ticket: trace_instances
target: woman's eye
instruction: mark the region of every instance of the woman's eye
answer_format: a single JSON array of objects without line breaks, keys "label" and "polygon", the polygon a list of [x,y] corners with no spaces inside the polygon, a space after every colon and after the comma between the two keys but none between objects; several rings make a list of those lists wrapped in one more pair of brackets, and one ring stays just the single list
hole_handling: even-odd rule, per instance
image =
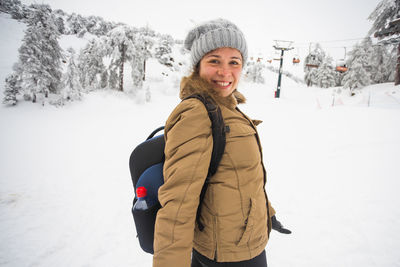
[{"label": "woman's eye", "polygon": [[209,63],[216,64],[220,63],[219,62],[218,60],[214,59],[213,59],[209,61]]},{"label": "woman's eye", "polygon": [[239,65],[239,62],[235,61],[231,61],[230,64],[235,65]]}]

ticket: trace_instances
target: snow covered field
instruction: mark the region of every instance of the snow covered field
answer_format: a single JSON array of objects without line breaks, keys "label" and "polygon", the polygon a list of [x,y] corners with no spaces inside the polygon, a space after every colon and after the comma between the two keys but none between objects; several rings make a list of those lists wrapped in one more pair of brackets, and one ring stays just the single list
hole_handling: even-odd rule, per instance
[{"label": "snow covered field", "polygon": [[[308,88],[283,77],[281,99],[273,99],[278,74],[265,71],[266,83],[262,85],[242,83],[240,87],[249,102],[240,108],[253,118],[265,121],[258,127],[264,151],[264,159],[268,174],[267,191],[279,218],[293,233],[286,236],[273,231],[267,247],[268,266],[290,267],[369,266],[389,267],[400,266],[400,200],[398,192],[400,185],[400,88],[387,83],[366,87],[361,94],[351,98],[344,93],[333,95],[333,89]],[[133,193],[128,166],[129,155],[134,147],[146,138],[151,131],[162,124],[179,100],[171,82],[163,82],[155,69],[149,71],[149,83],[152,93],[152,102],[138,105],[136,99],[119,92],[101,91],[84,96],[84,100],[61,108],[21,102],[15,107],[0,106],[0,241],[0,266],[15,267],[33,266],[48,267],[68,267],[151,266],[152,256],[142,252],[135,237],[134,225],[130,211]],[[9,37],[1,40],[0,75],[3,81],[15,61],[23,26],[1,15],[0,20],[0,35]],[[286,65],[286,70],[299,67]]]}]

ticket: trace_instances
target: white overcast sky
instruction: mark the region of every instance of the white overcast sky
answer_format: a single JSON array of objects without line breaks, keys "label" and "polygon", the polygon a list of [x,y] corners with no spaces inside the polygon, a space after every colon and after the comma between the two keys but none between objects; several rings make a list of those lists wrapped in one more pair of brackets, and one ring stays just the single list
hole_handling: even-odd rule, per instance
[{"label": "white overcast sky", "polygon": [[[23,3],[28,4],[35,2],[48,4],[54,9],[62,9],[69,13],[75,12],[84,15],[93,15],[100,16],[107,20],[126,23],[138,27],[148,25],[158,32],[171,34],[175,39],[184,39],[188,30],[196,23],[220,17],[230,20],[239,26],[247,38],[249,44],[250,52],[263,51],[272,51],[273,40],[293,40],[300,49],[308,50],[309,42],[320,42],[329,52],[342,54],[343,46],[350,46],[357,41],[348,39],[360,39],[366,36],[372,24],[367,18],[381,0],[245,0],[130,0],[44,0],[38,1],[22,0]],[[325,42],[337,40],[348,40],[340,42]]]}]

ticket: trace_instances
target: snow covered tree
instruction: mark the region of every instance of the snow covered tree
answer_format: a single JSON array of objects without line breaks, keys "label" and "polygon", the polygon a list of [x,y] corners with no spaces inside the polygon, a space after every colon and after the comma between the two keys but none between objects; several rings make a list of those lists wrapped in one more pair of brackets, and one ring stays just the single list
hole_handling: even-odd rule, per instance
[{"label": "snow covered tree", "polygon": [[107,70],[104,70],[102,74],[101,73],[100,87],[103,89],[107,87],[108,83],[108,74]]},{"label": "snow covered tree", "polygon": [[60,34],[67,34],[65,26],[64,17],[68,16],[67,15],[63,10],[57,9],[58,10],[54,10],[53,13],[55,16],[55,23]]},{"label": "snow covered tree", "polygon": [[104,42],[106,46],[107,55],[111,57],[111,61],[109,69],[109,82],[110,88],[116,88],[116,80],[118,80],[118,88],[120,91],[124,91],[124,64],[128,61],[132,61],[135,56],[136,52],[134,41],[134,29],[125,25],[122,25],[115,28],[108,33],[107,37]]},{"label": "snow covered tree", "polygon": [[345,74],[346,73],[338,72],[340,71],[335,71],[334,75],[335,79],[335,86],[342,86],[342,81]]},{"label": "snow covered tree", "polygon": [[371,35],[378,31],[380,31],[384,29],[388,26],[389,22],[399,18],[400,12],[400,0],[382,0],[368,17],[369,20],[373,21],[373,24],[369,32],[369,35]]},{"label": "snow covered tree", "polygon": [[103,58],[106,52],[101,41],[99,41],[93,38],[88,43],[81,51],[79,57],[78,70],[79,68],[79,79],[81,86],[85,89],[95,89],[99,84],[99,80],[98,76],[99,76],[104,72],[106,67],[103,62]]},{"label": "snow covered tree", "polygon": [[397,36],[392,39],[391,42],[381,42],[384,44],[397,43],[397,57],[396,62],[394,79],[395,85],[400,84],[400,38],[398,35],[400,33],[400,0],[382,0],[373,11],[368,18],[369,20],[373,21],[373,25],[368,33],[373,35],[381,39],[390,36]]},{"label": "snow covered tree", "polygon": [[304,61],[304,71],[305,73],[304,80],[308,87],[309,86],[316,85],[317,83],[317,69],[322,63],[326,56],[326,55],[321,46],[318,42],[314,48],[306,57]]},{"label": "snow covered tree", "polygon": [[9,13],[16,4],[19,5],[21,4],[19,0],[1,0],[0,3],[0,12]]},{"label": "snow covered tree", "polygon": [[246,69],[245,74],[246,80],[247,80],[254,83],[264,83],[265,81],[263,75],[263,71],[266,67],[265,64],[260,61],[255,61],[257,62],[251,61],[249,61],[246,65]]},{"label": "snow covered tree", "polygon": [[19,19],[23,18],[22,6],[20,0],[1,0],[0,3],[0,12],[8,13],[9,14],[15,19]]},{"label": "snow covered tree", "polygon": [[325,88],[334,87],[336,84],[335,75],[335,71],[333,70],[332,63],[333,59],[329,56],[326,56],[323,60],[316,72],[316,74],[315,81],[318,87]]},{"label": "snow covered tree", "polygon": [[317,73],[317,69],[314,67],[310,67],[306,72],[305,70],[304,82],[306,83],[308,87],[315,85],[316,85]]},{"label": "snow covered tree", "polygon": [[343,78],[343,84],[344,88],[349,88],[352,94],[355,88],[360,89],[365,86],[371,84],[370,72],[371,70],[371,63],[369,60],[370,55],[372,46],[370,38],[366,38],[361,44],[356,44],[350,52],[349,55],[350,55],[347,61],[347,65],[349,68]]},{"label": "snow covered tree", "polygon": [[174,68],[173,67],[174,60],[171,54],[172,52],[172,46],[174,45],[174,41],[172,37],[169,35],[161,35],[158,41],[158,43],[155,49],[154,57],[158,60],[160,64],[164,65],[170,68]]},{"label": "snow covered tree", "polygon": [[17,104],[17,94],[19,93],[18,78],[19,80],[18,74],[14,73],[11,73],[5,80],[5,86],[3,102],[4,104],[15,105]]},{"label": "snow covered tree", "polygon": [[394,82],[395,80],[395,78],[398,68],[396,67],[398,62],[398,54],[397,56],[398,45],[390,45],[386,46],[389,52],[388,55],[389,56],[387,61],[386,62],[388,72],[388,76],[387,81],[390,82]]},{"label": "snow covered tree", "polygon": [[101,17],[95,16],[90,16],[86,18],[86,25],[85,25],[87,32],[88,32],[97,36],[105,36],[108,32],[109,31],[117,25],[113,25],[114,23],[103,21],[105,20]]},{"label": "snow covered tree", "polygon": [[131,61],[132,69],[132,77],[134,85],[136,89],[141,89],[143,86],[143,81],[145,81],[146,65],[146,60],[152,56],[152,52],[151,50],[155,42],[154,40],[155,34],[153,30],[148,27],[144,27],[139,29],[135,34],[135,38],[134,42],[135,46],[135,55]]},{"label": "snow covered tree", "polygon": [[351,66],[346,74],[343,79],[343,87],[345,88],[349,88],[352,95],[354,91],[354,89],[360,89],[367,85],[369,85],[371,82],[370,78],[368,73],[363,66],[363,63],[361,58],[356,58],[353,62]]},{"label": "snow covered tree", "polygon": [[131,61],[131,65],[132,69],[131,75],[135,89],[136,90],[140,89],[143,87],[143,83],[145,78],[145,69],[144,60],[140,60],[143,58],[138,57],[140,58],[135,58]]},{"label": "snow covered tree", "polygon": [[75,34],[79,37],[83,37],[84,35],[87,31],[86,24],[87,24],[87,20],[82,16],[78,14],[74,13],[72,13],[67,19],[68,32],[71,34]]},{"label": "snow covered tree", "polygon": [[75,53],[74,49],[70,48],[67,50],[69,53],[69,58],[68,62],[67,71],[65,75],[64,74],[63,83],[64,87],[62,93],[62,99],[68,101],[80,100],[82,95],[81,90],[82,92],[82,88],[79,81],[78,69],[76,64],[75,61]]},{"label": "snow covered tree", "polygon": [[50,8],[48,5],[42,5],[34,4],[27,21],[27,27],[19,52],[19,64],[21,67],[19,74],[23,80],[22,87],[26,94],[31,94],[33,102],[36,102],[37,94],[41,94],[47,97],[49,93],[57,93],[61,78],[61,61],[62,57],[61,48],[58,43],[58,39],[60,35],[55,24],[54,17]]},{"label": "snow covered tree", "polygon": [[390,62],[390,58],[386,47],[382,45],[375,45],[372,52],[369,56],[369,59],[371,63],[371,72],[370,70],[371,81],[374,83],[381,83],[388,82],[389,80],[390,74],[393,72],[394,68],[388,64]]},{"label": "snow covered tree", "polygon": [[118,71],[118,67],[115,65],[111,65],[109,68],[108,82],[110,90],[111,89],[119,89],[118,86],[119,82]]},{"label": "snow covered tree", "polygon": [[361,42],[361,48],[363,51],[364,52],[360,51],[360,56],[363,57],[363,61],[364,67],[367,71],[369,73],[371,72],[372,68],[373,60],[371,57],[371,56],[373,53],[373,46],[372,39],[369,37],[365,37]]}]

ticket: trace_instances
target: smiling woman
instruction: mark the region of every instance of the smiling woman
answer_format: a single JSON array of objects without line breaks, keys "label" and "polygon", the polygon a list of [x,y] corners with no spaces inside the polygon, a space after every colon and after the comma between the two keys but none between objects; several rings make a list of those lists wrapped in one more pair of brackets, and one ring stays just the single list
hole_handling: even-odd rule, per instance
[{"label": "smiling woman", "polygon": [[226,97],[230,95],[236,88],[238,84],[240,77],[242,69],[242,58],[241,54],[238,49],[227,47],[222,47],[210,52],[204,56],[200,62],[199,71],[199,76],[208,82],[213,85],[213,89],[219,93],[222,97]]},{"label": "smiling woman", "polygon": [[[255,122],[238,109],[237,105],[244,102],[245,98],[237,89],[243,67],[247,59],[247,43],[242,32],[232,23],[226,20],[220,19],[207,22],[196,27],[189,32],[185,41],[185,48],[190,51],[194,69],[191,75],[182,79],[180,94],[182,101],[169,116],[165,126],[165,143],[164,184],[159,188],[158,195],[161,207],[157,214],[154,236],[154,249],[153,266],[198,267],[226,266],[267,267],[265,248],[272,228],[283,233],[291,233],[275,219],[275,212],[269,201],[265,190],[266,174],[262,160],[262,152]],[[210,162],[214,155],[213,146],[219,147],[219,143],[213,144],[213,130],[209,115],[202,102],[195,98],[187,99],[194,95],[199,95],[219,110],[223,120],[221,128],[226,141],[221,159],[214,175],[208,178]],[[208,190],[203,194],[202,188],[206,181]],[[198,206],[200,211],[196,214]]]}]

